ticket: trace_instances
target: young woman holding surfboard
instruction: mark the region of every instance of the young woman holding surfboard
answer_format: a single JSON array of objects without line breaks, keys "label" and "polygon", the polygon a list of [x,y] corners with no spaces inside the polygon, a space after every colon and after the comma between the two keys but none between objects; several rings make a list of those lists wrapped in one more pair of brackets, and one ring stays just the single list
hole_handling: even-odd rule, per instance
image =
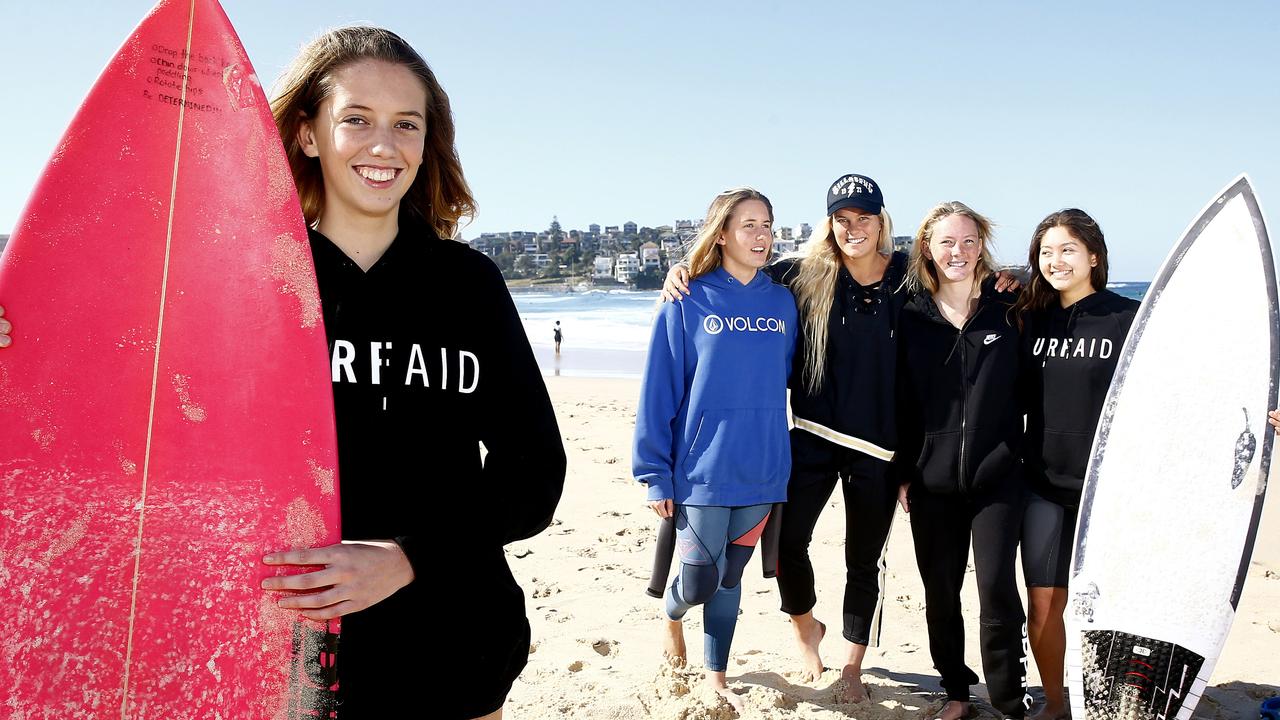
[{"label": "young woman holding surfboard", "polygon": [[[288,157],[309,231],[330,355],[338,442],[343,541],[339,545],[271,553],[262,560],[269,565],[304,566],[306,571],[261,582],[279,605],[316,620],[344,617],[337,662],[341,716],[351,718],[412,714],[463,720],[500,717],[506,693],[528,659],[529,635],[522,594],[503,557],[503,544],[537,534],[549,524],[563,487],[565,456],[552,407],[517,313],[496,265],[451,237],[475,205],[459,165],[448,97],[423,59],[399,36],[379,28],[355,27],[332,30],[306,46],[283,76],[272,108]],[[448,657],[447,691],[423,693],[429,657]],[[10,325],[2,321],[0,347],[9,344]]]},{"label": "young woman holding surfboard", "polygon": [[1022,505],[1022,479],[1018,460],[1023,428],[1019,380],[1019,340],[1008,314],[1015,296],[995,289],[995,270],[990,250],[990,222],[961,202],[945,202],[931,209],[915,235],[907,282],[913,294],[899,319],[898,414],[900,425],[897,465],[903,506],[911,515],[916,558],[925,589],[930,652],[948,700],[936,717],[951,720],[968,715],[970,688],[979,678],[964,662],[964,625],[960,610],[960,591],[965,577],[971,537],[980,608],[980,648],[992,705],[1009,718],[1023,718],[1029,705],[1024,670],[1025,617],[1016,582],[1015,562]]},{"label": "young woman holding surfboard", "polygon": [[1022,562],[1028,597],[1028,629],[1031,647],[1041,678],[1047,703],[1036,715],[1037,720],[1057,720],[1068,716],[1063,690],[1066,640],[1064,616],[1076,521],[1087,463],[1102,407],[1139,303],[1107,290],[1108,256],[1104,235],[1096,221],[1080,209],[1066,209],[1046,216],[1034,231],[1027,260],[1033,276],[1016,303],[1017,320],[1022,332],[1023,362],[1028,378],[1028,415],[1023,457],[1028,493],[1022,524]]},{"label": "young woman holding surfboard", "polygon": [[[566,461],[553,410],[516,310],[498,270],[489,259],[450,239],[475,205],[459,164],[448,97],[423,59],[400,37],[384,29],[356,27],[332,30],[306,46],[282,77],[273,108],[308,224],[332,359],[344,544],[270,554],[267,564],[319,567],[306,573],[265,579],[265,589],[289,591],[278,603],[316,619],[344,616],[338,668],[344,715],[356,718],[403,710],[420,694],[427,657],[445,651],[451,668],[447,692],[434,694],[421,713],[448,718],[500,717],[506,693],[527,660],[529,635],[521,591],[505,562],[502,545],[538,533],[548,525],[561,493]],[[437,582],[441,560],[448,568],[447,583]],[[450,621],[462,607],[472,622]]]},{"label": "young woman holding surfboard", "polygon": [[[780,259],[763,270],[794,293],[801,317],[797,354],[800,359],[791,380],[791,406],[796,426],[790,433],[792,468],[779,538],[778,579],[783,611],[789,613],[807,681],[816,680],[825,669],[818,650],[826,627],[812,615],[817,600],[814,574],[808,553],[813,530],[838,481],[844,494],[846,579],[843,608],[843,635],[850,645],[842,667],[842,700],[857,702],[868,696],[860,674],[867,647],[879,644],[885,580],[884,561],[897,488],[888,471],[896,443],[897,316],[909,296],[904,286],[907,256],[892,249],[892,223],[880,186],[866,175],[846,174],[836,179],[826,193],[827,213],[801,254]],[[685,268],[678,265],[670,270],[663,298],[678,299],[687,292]]]},{"label": "young woman holding surfboard", "polygon": [[795,344],[796,309],[792,295],[758,270],[766,264],[772,247],[772,208],[767,198],[751,188],[737,188],[717,195],[688,257],[691,277],[687,302],[663,304],[655,320],[638,407],[633,457],[633,476],[648,487],[648,503],[661,518],[674,518],[679,566],[664,594],[666,653],[678,662],[686,660],[681,620],[693,605],[704,605],[704,659],[710,685],[741,714],[742,701],[727,687],[725,673],[740,604],[742,574],[775,503],[785,500],[790,464],[786,412],[786,384]]}]

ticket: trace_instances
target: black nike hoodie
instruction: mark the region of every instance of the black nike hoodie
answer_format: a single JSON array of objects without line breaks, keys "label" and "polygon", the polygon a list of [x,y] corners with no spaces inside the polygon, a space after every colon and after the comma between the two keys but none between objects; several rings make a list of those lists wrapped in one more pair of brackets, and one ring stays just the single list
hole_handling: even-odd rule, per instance
[{"label": "black nike hoodie", "polygon": [[1022,482],[1018,471],[1023,430],[1023,414],[1019,375],[1019,336],[1009,311],[1016,296],[995,291],[995,276],[984,281],[976,309],[961,330],[944,319],[929,291],[919,291],[906,303],[899,321],[898,389],[899,449],[896,465],[899,482],[919,482],[926,491],[937,494],[973,494],[990,492],[1010,482]]},{"label": "black nike hoodie", "polygon": [[1103,288],[1065,309],[1056,303],[1045,309],[1025,314],[1022,348],[1027,375],[1029,400],[1024,465],[1028,487],[1041,496],[1067,506],[1077,507],[1100,414],[1128,332],[1140,303]]}]

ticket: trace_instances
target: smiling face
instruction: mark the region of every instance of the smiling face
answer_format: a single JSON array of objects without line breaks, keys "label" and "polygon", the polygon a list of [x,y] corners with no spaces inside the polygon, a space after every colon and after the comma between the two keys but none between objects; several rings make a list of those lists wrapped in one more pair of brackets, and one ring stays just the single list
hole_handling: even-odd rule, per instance
[{"label": "smiling face", "polygon": [[739,280],[753,277],[755,272],[767,263],[772,245],[772,219],[765,203],[756,199],[748,199],[737,204],[716,241],[722,248],[722,263],[726,271]]},{"label": "smiling face", "polygon": [[332,92],[321,104],[315,116],[304,121],[299,131],[299,142],[306,156],[319,158],[324,184],[324,215],[331,220],[335,214],[349,218],[394,218],[423,161],[426,132],[426,90],[422,82],[406,67],[378,60],[361,60],[336,70],[332,76]]},{"label": "smiling face", "polygon": [[1057,291],[1068,305],[1096,291],[1092,284],[1092,272],[1098,261],[1097,255],[1088,251],[1087,247],[1065,227],[1055,226],[1045,232],[1040,242],[1038,267],[1045,280]]},{"label": "smiling face", "polygon": [[882,225],[880,217],[854,208],[844,208],[836,211],[832,218],[832,234],[837,247],[844,256],[854,260],[862,258],[877,252]]},{"label": "smiling face", "polygon": [[925,249],[926,256],[933,262],[940,283],[971,281],[981,256],[983,243],[976,223],[969,217],[959,214],[951,214],[939,220],[934,224],[931,238]]}]

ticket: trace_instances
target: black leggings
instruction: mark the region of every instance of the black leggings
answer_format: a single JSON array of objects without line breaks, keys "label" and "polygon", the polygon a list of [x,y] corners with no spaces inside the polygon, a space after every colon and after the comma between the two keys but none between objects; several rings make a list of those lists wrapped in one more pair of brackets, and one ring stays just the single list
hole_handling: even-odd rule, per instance
[{"label": "black leggings", "polygon": [[1016,555],[1022,511],[1021,488],[1016,479],[1009,479],[1003,488],[980,494],[933,495],[917,484],[912,484],[910,517],[917,561],[925,589],[927,622],[931,656],[949,700],[968,701],[970,688],[979,678],[964,662],[965,633],[960,600],[972,538],[974,563],[979,602],[980,653],[992,705],[1007,717],[1023,718],[1032,701],[1026,691],[1027,645],[1026,620],[1016,580]]},{"label": "black leggings", "polygon": [[885,554],[895,506],[897,488],[887,476],[888,464],[863,453],[836,445],[803,430],[792,429],[792,473],[788,488],[788,500],[782,514],[777,577],[781,598],[781,610],[792,615],[800,615],[810,611],[816,603],[815,578],[808,551],[815,525],[834,489],[837,480],[841,480],[846,518],[845,541],[846,577],[843,610],[843,635],[851,643],[879,646],[885,579]]}]

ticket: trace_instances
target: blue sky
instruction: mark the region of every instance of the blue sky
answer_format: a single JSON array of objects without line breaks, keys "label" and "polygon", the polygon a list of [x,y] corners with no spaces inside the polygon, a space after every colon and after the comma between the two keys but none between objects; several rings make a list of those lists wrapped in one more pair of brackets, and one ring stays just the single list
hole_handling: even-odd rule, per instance
[{"label": "blue sky", "polygon": [[[465,236],[485,231],[546,228],[554,213],[566,228],[633,221],[651,226],[701,216],[713,194],[731,185],[752,184],[773,198],[779,224],[815,223],[822,217],[827,184],[846,171],[862,172],[880,181],[899,234],[910,234],[932,203],[959,198],[997,222],[997,257],[1021,262],[1034,224],[1049,211],[1076,205],[1097,216],[1109,238],[1113,280],[1149,280],[1186,225],[1213,194],[1241,171],[1249,172],[1265,207],[1280,207],[1280,2],[1251,0],[1217,4],[1182,2],[793,3],[733,2],[492,2],[440,3],[227,0],[223,3],[262,79],[272,81],[303,42],[331,25],[360,21],[388,26],[406,37],[429,60],[454,103],[461,159],[482,211]],[[0,233],[11,230],[42,167],[102,67],[150,6],[146,0],[23,2],[0,0],[0,93],[11,105],[0,117],[0,146],[8,163],[0,179]]]}]

